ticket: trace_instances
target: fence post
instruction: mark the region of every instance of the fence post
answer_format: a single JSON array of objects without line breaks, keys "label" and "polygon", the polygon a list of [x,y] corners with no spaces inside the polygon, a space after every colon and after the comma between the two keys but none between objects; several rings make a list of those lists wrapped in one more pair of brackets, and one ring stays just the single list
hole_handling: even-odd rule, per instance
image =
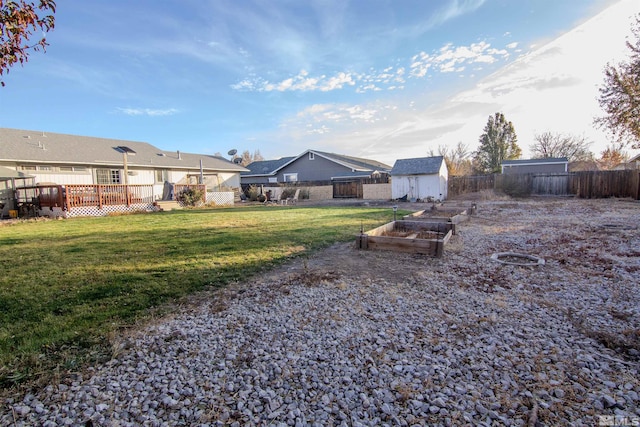
[{"label": "fence post", "polygon": [[99,209],[102,209],[103,207],[103,198],[102,185],[97,185],[97,191],[98,201],[98,205]]}]

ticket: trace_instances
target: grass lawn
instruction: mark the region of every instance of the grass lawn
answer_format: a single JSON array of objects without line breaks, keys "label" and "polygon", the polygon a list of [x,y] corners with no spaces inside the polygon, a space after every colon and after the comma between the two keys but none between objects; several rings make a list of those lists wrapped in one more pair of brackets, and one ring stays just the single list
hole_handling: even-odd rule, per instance
[{"label": "grass lawn", "polygon": [[366,230],[393,220],[391,209],[368,208],[274,207],[256,206],[241,208],[190,210],[94,218],[82,218],[59,221],[26,221],[0,226],[0,257],[2,264],[0,279],[0,388],[76,369],[82,364],[110,357],[109,336],[151,314],[154,309],[206,288],[223,286],[231,281],[246,278],[295,256],[304,255],[337,242],[353,240],[362,227]]}]

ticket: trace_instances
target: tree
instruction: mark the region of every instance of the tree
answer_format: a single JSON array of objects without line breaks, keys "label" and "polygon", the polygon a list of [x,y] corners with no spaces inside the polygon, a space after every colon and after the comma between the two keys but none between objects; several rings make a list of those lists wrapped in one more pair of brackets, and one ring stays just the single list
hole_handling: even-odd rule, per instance
[{"label": "tree", "polygon": [[600,117],[594,119],[596,125],[609,131],[618,143],[623,143],[631,142],[633,148],[640,148],[640,13],[636,18],[635,26],[631,29],[636,39],[634,44],[627,40],[626,45],[632,51],[628,62],[621,62],[617,67],[608,63],[604,70],[604,85],[599,89],[600,95],[598,100],[601,107],[607,115]]},{"label": "tree", "polygon": [[601,158],[597,161],[601,169],[606,170],[611,170],[616,166],[627,161],[628,159],[628,154],[624,150],[625,144],[623,143],[609,144],[601,154]]},{"label": "tree", "polygon": [[535,142],[530,148],[533,158],[555,158],[566,157],[571,162],[589,160],[593,159],[593,154],[588,148],[591,142],[584,137],[560,134],[558,133],[554,134],[550,132],[545,132],[541,134],[536,134],[534,138]]},{"label": "tree", "polygon": [[517,144],[517,138],[513,124],[507,121],[502,113],[497,112],[494,116],[489,116],[488,121],[484,129],[484,133],[479,137],[480,146],[474,157],[474,163],[479,172],[484,173],[493,173],[500,172],[502,161],[517,159],[521,156],[522,150]]},{"label": "tree", "polygon": [[450,176],[456,176],[471,175],[473,172],[472,163],[470,157],[472,153],[469,150],[467,146],[460,141],[455,147],[450,149],[446,145],[441,145],[438,149],[439,155],[443,156]]},{"label": "tree", "polygon": [[260,161],[264,160],[264,159],[259,150],[255,150],[253,154],[251,154],[248,150],[244,150],[241,156],[242,160],[241,164],[239,165],[246,166],[255,161]]},{"label": "tree", "polygon": [[[9,72],[9,68],[17,63],[23,64],[27,62],[30,50],[39,51],[44,50],[48,44],[44,36],[34,44],[29,45],[28,41],[32,34],[40,30],[46,33],[54,28],[54,16],[56,5],[55,0],[40,0],[37,7],[31,2],[20,0],[10,0],[4,1],[0,0],[0,76]],[[0,86],[5,86],[4,81],[0,80]]]}]

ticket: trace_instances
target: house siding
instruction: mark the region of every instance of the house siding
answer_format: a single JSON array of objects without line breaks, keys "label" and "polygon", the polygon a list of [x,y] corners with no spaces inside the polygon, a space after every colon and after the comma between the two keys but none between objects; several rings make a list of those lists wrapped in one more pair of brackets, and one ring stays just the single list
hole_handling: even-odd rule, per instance
[{"label": "house siding", "polygon": [[303,156],[292,163],[279,170],[277,176],[279,184],[284,182],[285,174],[297,173],[299,182],[318,181],[326,180],[335,176],[343,176],[352,173],[351,169],[342,166],[319,155],[315,155],[314,160],[309,160],[308,156]]},{"label": "house siding", "polygon": [[567,163],[554,163],[552,164],[541,164],[519,165],[503,165],[503,174],[517,174],[540,173],[544,174],[555,173],[566,173]]}]

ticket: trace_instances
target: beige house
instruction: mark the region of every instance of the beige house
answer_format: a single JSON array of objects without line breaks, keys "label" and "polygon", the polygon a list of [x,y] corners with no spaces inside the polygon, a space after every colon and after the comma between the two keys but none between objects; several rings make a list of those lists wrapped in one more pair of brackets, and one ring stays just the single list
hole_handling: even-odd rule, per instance
[{"label": "beige house", "polygon": [[[162,150],[146,142],[120,140],[15,129],[0,128],[0,167],[7,171],[32,177],[34,184],[42,186],[47,185],[71,186],[112,185],[145,186],[145,204],[162,199],[166,192],[166,184],[205,184],[208,198],[211,193],[229,193],[233,203],[233,194],[240,189],[240,173],[247,170],[243,167],[218,156]],[[5,180],[5,188],[9,181]],[[5,210],[9,204],[5,202]]]}]

